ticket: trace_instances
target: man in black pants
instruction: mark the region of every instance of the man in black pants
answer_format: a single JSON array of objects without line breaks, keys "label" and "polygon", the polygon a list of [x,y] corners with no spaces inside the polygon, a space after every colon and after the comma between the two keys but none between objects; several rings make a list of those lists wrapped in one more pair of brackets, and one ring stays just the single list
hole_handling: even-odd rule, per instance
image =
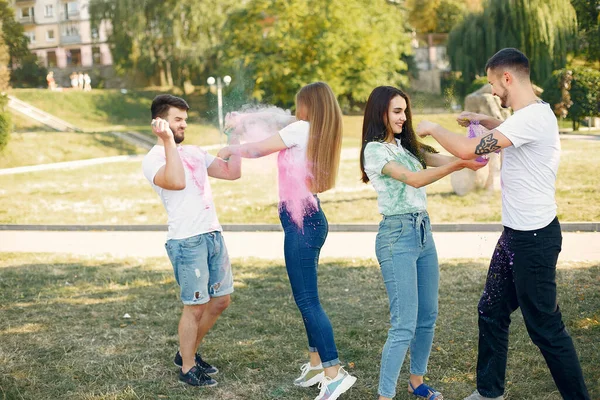
[{"label": "man in black pants", "polygon": [[555,184],[560,156],[560,144],[557,121],[549,105],[535,96],[529,77],[529,59],[517,49],[505,48],[491,57],[485,68],[494,94],[500,98],[503,107],[512,107],[514,114],[503,122],[484,115],[464,112],[458,116],[458,123],[465,127],[475,120],[490,131],[481,137],[469,138],[455,134],[429,121],[423,121],[417,128],[417,133],[422,137],[430,135],[455,156],[466,159],[472,159],[503,148],[502,178],[502,221],[504,229],[492,257],[484,291],[479,303],[479,346],[477,370],[477,390],[464,400],[503,400],[507,358],[510,318],[511,313],[520,307],[529,335],[543,355],[563,399],[589,400],[580,365],[572,340],[565,328],[556,298],[556,265],[562,242],[561,229],[556,215]]}]

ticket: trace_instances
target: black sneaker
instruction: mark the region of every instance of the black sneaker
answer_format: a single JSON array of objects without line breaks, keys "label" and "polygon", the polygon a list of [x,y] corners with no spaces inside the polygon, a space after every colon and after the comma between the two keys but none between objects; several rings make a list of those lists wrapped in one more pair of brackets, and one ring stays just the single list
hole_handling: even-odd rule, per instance
[{"label": "black sneaker", "polygon": [[[215,367],[209,364],[202,359],[199,353],[195,353],[195,361],[196,365],[200,367],[206,374],[211,375],[217,374],[219,370]],[[174,359],[174,363],[177,367],[181,368],[183,364],[182,358],[178,350]]]},{"label": "black sneaker", "polygon": [[217,385],[218,383],[204,372],[202,369],[197,366],[193,366],[185,375],[180,369],[179,376],[179,380],[192,386],[201,387],[212,387]]}]

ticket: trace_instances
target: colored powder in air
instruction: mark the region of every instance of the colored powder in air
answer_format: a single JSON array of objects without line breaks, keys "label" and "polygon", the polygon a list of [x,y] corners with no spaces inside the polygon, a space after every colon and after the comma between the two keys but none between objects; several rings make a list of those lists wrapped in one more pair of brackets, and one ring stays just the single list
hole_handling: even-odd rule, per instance
[{"label": "colored powder in air", "polygon": [[[317,210],[317,201],[309,189],[307,183],[311,176],[310,170],[307,164],[306,153],[299,148],[294,147],[280,151],[278,156],[279,192],[281,203],[290,215],[293,222],[302,230],[304,217]],[[276,134],[287,125],[297,120],[289,111],[273,106],[243,107],[241,111],[229,113],[226,118],[226,124],[242,142],[258,142]]]},{"label": "colored powder in air", "polygon": [[265,139],[273,135],[286,126],[295,121],[295,117],[289,111],[273,106],[247,106],[236,112],[229,113],[225,119],[226,126],[232,128],[234,134],[244,142],[257,142]]}]

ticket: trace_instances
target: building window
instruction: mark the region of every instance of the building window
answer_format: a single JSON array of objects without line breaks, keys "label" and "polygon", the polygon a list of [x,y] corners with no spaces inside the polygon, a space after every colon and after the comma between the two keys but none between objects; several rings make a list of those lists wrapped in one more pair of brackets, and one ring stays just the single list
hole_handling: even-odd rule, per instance
[{"label": "building window", "polygon": [[30,43],[35,43],[36,39],[35,35],[35,31],[27,31],[29,32],[24,32],[25,36],[28,37]]},{"label": "building window", "polygon": [[55,39],[55,31],[53,30],[47,30],[46,35],[46,39],[49,41],[54,41]]},{"label": "building window", "polygon": [[69,3],[65,3],[65,16],[67,20],[71,17],[79,15],[79,10],[78,3],[76,2],[67,2]]},{"label": "building window", "polygon": [[21,14],[21,18],[32,18],[34,15],[34,8],[32,7],[25,7],[20,9]]},{"label": "building window", "polygon": [[75,24],[68,23],[68,24],[63,25],[63,36],[69,37],[74,36],[78,36],[79,34],[79,30],[77,25]]},{"label": "building window", "polygon": [[53,5],[45,5],[45,17],[53,17]]}]

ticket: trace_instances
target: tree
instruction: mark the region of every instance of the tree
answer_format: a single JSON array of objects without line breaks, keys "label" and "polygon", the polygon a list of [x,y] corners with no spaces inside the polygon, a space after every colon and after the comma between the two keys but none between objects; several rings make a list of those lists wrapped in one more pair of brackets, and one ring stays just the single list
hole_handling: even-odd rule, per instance
[{"label": "tree", "polygon": [[3,21],[0,19],[0,153],[8,142],[10,134],[10,118],[9,114],[5,109],[8,102],[8,99],[4,91],[8,89],[10,75],[8,69],[10,58],[8,48],[4,41],[3,28]]},{"label": "tree", "polygon": [[9,60],[8,65],[12,65],[17,63],[23,57],[31,53],[28,48],[28,40],[24,33],[23,26],[16,21],[14,11],[8,4],[7,0],[0,0],[0,19],[2,26],[0,33],[7,48],[8,48]]},{"label": "tree", "polygon": [[220,31],[231,8],[237,7],[238,2],[234,0],[222,0],[214,2],[187,0],[91,0],[90,7],[93,24],[98,25],[104,20],[109,30],[108,40],[110,44],[115,65],[122,71],[140,71],[150,80],[163,86],[183,85],[184,81],[196,78],[215,62],[217,48],[220,43]]},{"label": "tree", "polygon": [[447,33],[464,18],[465,14],[470,11],[472,12],[480,10],[482,0],[407,0],[406,5],[409,15],[409,20],[414,29],[419,33]]},{"label": "tree", "polygon": [[343,106],[352,107],[356,103],[366,101],[373,87],[384,84],[405,86],[408,78],[401,73],[406,70],[406,63],[401,60],[402,55],[410,53],[409,36],[402,29],[403,9],[384,0],[291,0],[287,1],[267,0],[251,0],[246,6],[231,15],[224,29],[223,61],[231,69],[243,70],[246,75],[251,77],[251,84],[247,85],[251,98],[285,106],[292,106],[296,92],[304,85],[319,80],[326,81],[338,96]]},{"label": "tree", "polygon": [[595,70],[588,68],[575,68],[571,70],[565,69],[555,71],[549,79],[545,82],[544,87],[543,98],[552,105],[558,117],[568,117],[573,123],[573,129],[578,131],[580,122],[586,117],[600,116],[600,71]]},{"label": "tree", "polygon": [[518,48],[532,60],[531,73],[533,82],[544,82],[554,70],[563,68],[566,64],[567,54],[573,47],[577,23],[575,11],[568,0],[490,0],[485,4],[483,12],[470,14],[450,32],[448,44],[448,52],[453,70],[461,72],[463,81],[467,85],[478,75],[485,75],[484,67],[488,59],[500,49],[508,47]]},{"label": "tree", "polygon": [[584,56],[590,61],[598,63],[598,67],[600,70],[600,0],[570,0],[576,11],[578,24],[579,34],[580,49]]}]

